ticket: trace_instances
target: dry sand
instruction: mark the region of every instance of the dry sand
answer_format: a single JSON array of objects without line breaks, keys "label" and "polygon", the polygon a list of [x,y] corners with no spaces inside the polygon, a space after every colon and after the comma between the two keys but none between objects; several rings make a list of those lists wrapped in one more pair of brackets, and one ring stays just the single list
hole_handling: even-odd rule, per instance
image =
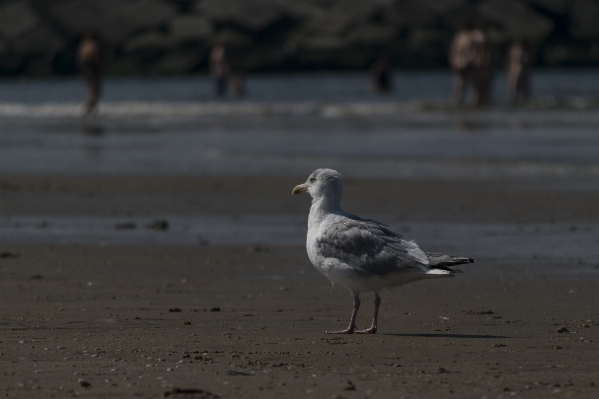
[{"label": "dry sand", "polygon": [[[383,295],[378,335],[329,336],[324,330],[346,327],[351,310],[351,298],[343,287],[334,287],[311,267],[302,246],[127,246],[29,245],[25,244],[0,246],[0,392],[6,397],[83,397],[288,398],[416,398],[599,397],[599,319],[597,274],[561,275],[547,272],[567,269],[569,260],[555,259],[545,268],[537,260],[481,259],[456,278],[416,283]],[[308,215],[308,198],[291,198],[290,191],[298,179],[4,177],[0,182],[0,215],[152,215],[158,213],[287,213]],[[361,215],[382,214],[408,222],[428,221],[524,224],[554,221],[573,224],[598,222],[599,192],[588,189],[564,190],[552,182],[378,181],[347,180],[345,207]],[[358,326],[369,325],[372,311],[371,295],[364,295]]]}]

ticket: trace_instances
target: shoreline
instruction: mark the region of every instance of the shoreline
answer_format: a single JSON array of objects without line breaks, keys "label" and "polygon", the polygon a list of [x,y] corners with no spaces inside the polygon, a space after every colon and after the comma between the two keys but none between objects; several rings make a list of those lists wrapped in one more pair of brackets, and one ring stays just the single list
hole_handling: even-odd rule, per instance
[{"label": "shoreline", "polygon": [[[385,118],[406,123],[419,123],[433,126],[450,123],[477,123],[483,126],[512,126],[515,121],[506,121],[505,117],[517,118],[517,123],[541,126],[551,126],[557,123],[589,126],[597,123],[596,111],[599,107],[599,99],[592,97],[582,97],[570,96],[557,100],[552,96],[535,98],[527,107],[515,108],[505,105],[495,105],[489,108],[473,108],[469,107],[457,108],[448,101],[434,100],[417,100],[395,101],[385,100],[348,102],[314,101],[255,101],[251,100],[231,101],[173,101],[169,102],[151,101],[101,101],[96,116],[83,118],[84,121],[120,120],[146,118],[174,120],[181,119],[185,122],[207,118],[252,118],[305,117],[317,119],[364,118]],[[28,104],[17,102],[0,102],[0,118],[12,119],[18,121],[23,118],[29,118],[53,120],[82,120],[82,104],[78,102],[57,102]]]}]

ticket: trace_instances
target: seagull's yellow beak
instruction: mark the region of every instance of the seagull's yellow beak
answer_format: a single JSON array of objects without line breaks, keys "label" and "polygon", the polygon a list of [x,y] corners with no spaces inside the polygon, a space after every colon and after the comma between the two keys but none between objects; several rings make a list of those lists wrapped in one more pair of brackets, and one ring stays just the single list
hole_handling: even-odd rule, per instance
[{"label": "seagull's yellow beak", "polygon": [[293,188],[292,193],[292,195],[299,194],[300,194],[307,191],[308,187],[304,184],[300,184]]}]

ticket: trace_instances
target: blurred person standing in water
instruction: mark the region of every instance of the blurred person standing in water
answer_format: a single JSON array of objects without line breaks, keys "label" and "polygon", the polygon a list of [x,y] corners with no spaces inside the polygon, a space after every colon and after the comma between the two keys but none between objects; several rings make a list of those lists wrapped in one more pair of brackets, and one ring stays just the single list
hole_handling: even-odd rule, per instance
[{"label": "blurred person standing in water", "polygon": [[475,106],[485,105],[491,103],[492,72],[492,68],[490,55],[485,34],[479,29],[475,29],[472,23],[467,23],[463,29],[457,33],[452,42],[449,54],[449,63],[454,73],[454,104],[459,107],[463,104],[466,91],[470,87],[471,95],[471,103]]},{"label": "blurred person standing in water", "polygon": [[84,34],[83,38],[79,46],[77,54],[77,66],[86,83],[88,94],[85,104],[84,114],[87,115],[91,114],[96,110],[96,106],[100,95],[102,82],[102,64],[100,48],[98,37],[95,31],[90,30]]},{"label": "blurred person standing in water", "polygon": [[528,45],[525,39],[520,39],[515,41],[511,46],[508,53],[508,74],[507,79],[510,104],[514,106],[518,105],[520,98],[525,102],[530,98],[531,87],[530,78],[530,72],[532,61]]},{"label": "blurred person standing in water", "polygon": [[217,94],[220,98],[225,95],[229,84],[230,74],[230,68],[228,60],[226,46],[224,42],[218,42],[212,49],[209,56],[209,62],[210,74],[216,79],[217,87]]},{"label": "blurred person standing in water", "polygon": [[373,62],[370,68],[372,74],[373,80],[373,86],[375,91],[379,93],[384,93],[392,91],[391,71],[392,69],[391,54],[386,51],[381,53],[377,59]]}]

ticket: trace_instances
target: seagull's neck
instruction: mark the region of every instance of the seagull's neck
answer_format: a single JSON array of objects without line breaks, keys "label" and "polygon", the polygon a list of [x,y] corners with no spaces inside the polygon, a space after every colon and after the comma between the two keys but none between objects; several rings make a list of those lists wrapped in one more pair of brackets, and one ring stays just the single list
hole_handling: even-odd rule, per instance
[{"label": "seagull's neck", "polygon": [[308,229],[313,228],[318,226],[324,220],[327,215],[331,214],[335,214],[342,213],[343,211],[338,200],[335,198],[320,197],[320,198],[313,199],[311,207],[310,212],[308,223]]}]

